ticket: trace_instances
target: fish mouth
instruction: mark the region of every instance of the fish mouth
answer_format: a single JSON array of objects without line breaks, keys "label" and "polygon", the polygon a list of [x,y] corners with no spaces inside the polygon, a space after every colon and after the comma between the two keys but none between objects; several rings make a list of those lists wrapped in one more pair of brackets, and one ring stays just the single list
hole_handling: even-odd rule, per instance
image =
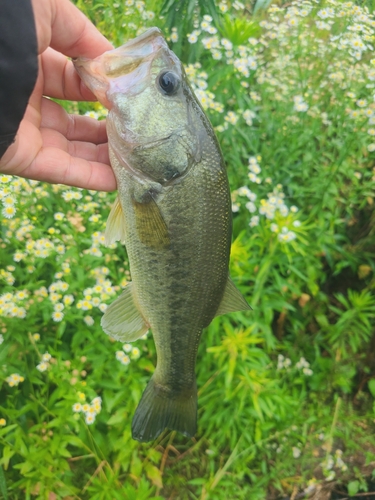
[{"label": "fish mouth", "polygon": [[[136,69],[140,64],[158,51],[162,46],[166,45],[160,29],[155,27],[148,30],[134,39],[130,40],[119,48],[108,51],[97,58],[91,61],[91,66],[93,70],[98,64],[101,69],[108,78],[114,78],[128,74]],[[85,65],[88,60],[79,58],[74,62],[77,69]]]},{"label": "fish mouth", "polygon": [[106,52],[94,59],[80,58],[72,59],[76,70],[85,84],[109,110],[112,106],[107,95],[109,90],[114,91],[120,89],[126,92],[130,86],[128,85],[121,89],[130,74],[139,72],[142,65],[146,62],[152,60],[161,49],[169,50],[161,31],[159,28],[154,27],[149,29],[135,38],[130,40],[120,47]]}]

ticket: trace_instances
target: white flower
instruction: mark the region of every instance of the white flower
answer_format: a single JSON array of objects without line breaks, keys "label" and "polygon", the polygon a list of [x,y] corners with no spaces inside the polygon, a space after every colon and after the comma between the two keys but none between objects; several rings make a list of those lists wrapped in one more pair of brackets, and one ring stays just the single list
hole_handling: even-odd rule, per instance
[{"label": "white flower", "polygon": [[307,103],[303,102],[299,102],[301,103],[297,103],[294,105],[294,109],[298,112],[303,112],[307,111],[309,107],[308,107]]},{"label": "white flower", "polygon": [[140,356],[140,352],[139,348],[135,347],[133,349],[132,347],[131,355],[132,359],[138,359]]},{"label": "white flower", "polygon": [[55,311],[52,315],[52,319],[56,322],[58,322],[62,321],[62,320],[64,316],[64,314],[63,313],[59,311]]},{"label": "white flower", "polygon": [[6,218],[9,219],[13,218],[16,212],[16,210],[14,206],[12,205],[7,205],[9,206],[5,206],[2,211],[2,215]]},{"label": "white flower", "polygon": [[364,99],[360,99],[356,101],[356,103],[358,107],[363,108],[367,106],[367,101]]},{"label": "white flower", "polygon": [[47,370],[48,368],[48,363],[44,362],[42,362],[38,364],[36,368],[41,372],[43,372]]},{"label": "white flower", "polygon": [[317,13],[318,17],[319,17],[322,19],[330,18],[334,17],[334,10],[331,8],[325,8],[327,9],[322,9]]},{"label": "white flower", "polygon": [[292,453],[294,458],[299,458],[301,454],[301,450],[299,448],[295,447],[292,448]]},{"label": "white flower", "polygon": [[221,43],[227,51],[228,50],[232,50],[233,46],[233,44],[228,40],[224,38],[222,40],[221,38]]},{"label": "white flower", "polygon": [[249,225],[250,227],[254,227],[258,225],[259,225],[259,216],[252,216],[250,220]]},{"label": "white flower", "polygon": [[126,355],[125,354],[121,360],[121,363],[124,365],[128,365],[130,363],[130,359],[129,356]]},{"label": "white flower", "polygon": [[93,414],[89,413],[85,415],[85,420],[86,424],[90,425],[94,423],[95,421],[95,414]]},{"label": "white flower", "polygon": [[94,323],[94,321],[93,317],[89,316],[85,316],[84,318],[84,322],[89,326],[92,326]]},{"label": "white flower", "polygon": [[195,44],[197,42],[198,38],[198,36],[196,32],[194,32],[188,35],[188,42],[192,44]]},{"label": "white flower", "polygon": [[310,365],[306,360],[304,357],[301,357],[299,361],[295,365],[297,369],[302,369],[304,367],[309,367]]},{"label": "white flower", "polygon": [[252,213],[256,212],[257,209],[255,205],[252,201],[250,201],[245,205],[249,212]]},{"label": "white flower", "polygon": [[302,372],[307,376],[311,376],[313,373],[313,371],[309,368],[303,368]]}]

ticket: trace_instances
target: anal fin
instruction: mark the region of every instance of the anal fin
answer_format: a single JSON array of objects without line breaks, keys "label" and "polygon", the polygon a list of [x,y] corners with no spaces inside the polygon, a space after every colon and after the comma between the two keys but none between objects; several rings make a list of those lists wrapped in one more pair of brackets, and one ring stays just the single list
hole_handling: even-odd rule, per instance
[{"label": "anal fin", "polygon": [[149,327],[135,303],[133,289],[133,284],[129,283],[121,294],[106,310],[101,321],[101,326],[106,333],[117,340],[124,342],[131,342],[136,340],[145,334],[149,328]]}]

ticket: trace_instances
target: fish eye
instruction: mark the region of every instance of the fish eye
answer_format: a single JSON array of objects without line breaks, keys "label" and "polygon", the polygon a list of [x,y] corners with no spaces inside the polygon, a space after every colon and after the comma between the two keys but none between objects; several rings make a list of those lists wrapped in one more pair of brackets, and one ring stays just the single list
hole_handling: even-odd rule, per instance
[{"label": "fish eye", "polygon": [[177,91],[180,85],[180,80],[178,76],[174,72],[170,71],[164,71],[159,75],[158,80],[158,84],[162,93],[169,96],[174,95]]}]

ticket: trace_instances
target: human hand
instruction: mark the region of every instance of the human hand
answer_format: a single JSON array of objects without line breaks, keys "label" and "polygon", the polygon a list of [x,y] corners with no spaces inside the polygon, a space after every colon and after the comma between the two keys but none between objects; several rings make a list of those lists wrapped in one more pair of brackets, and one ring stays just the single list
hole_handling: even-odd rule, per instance
[{"label": "human hand", "polygon": [[0,172],[53,183],[59,183],[96,190],[109,191],[116,189],[116,181],[109,163],[107,138],[105,121],[98,121],[87,116],[69,115],[59,104],[47,98],[92,101],[97,99],[82,83],[71,62],[66,56],[73,57],[83,56],[93,58],[114,47],[98,31],[90,21],[68,0],[32,0],[37,36],[39,65],[37,81],[18,131],[15,141],[7,150],[0,160]]}]

